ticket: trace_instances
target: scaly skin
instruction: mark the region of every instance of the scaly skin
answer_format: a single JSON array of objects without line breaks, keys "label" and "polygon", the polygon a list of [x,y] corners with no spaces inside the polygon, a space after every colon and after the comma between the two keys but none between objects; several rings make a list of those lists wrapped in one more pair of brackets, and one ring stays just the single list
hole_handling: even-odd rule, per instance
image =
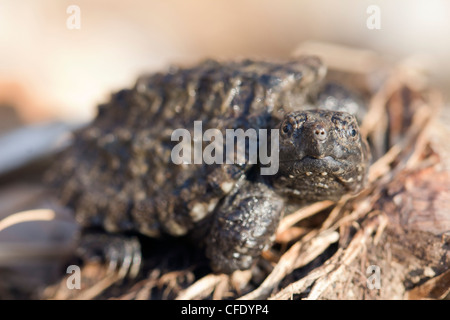
[{"label": "scaly skin", "polygon": [[[316,57],[304,57],[292,61],[276,62],[246,60],[234,62],[205,61],[191,68],[177,69],[140,78],[134,87],[114,94],[109,102],[99,107],[98,115],[91,124],[75,133],[74,144],[63,155],[59,163],[49,173],[48,178],[58,189],[61,202],[74,210],[77,219],[83,227],[100,227],[113,233],[130,231],[153,237],[201,234],[214,270],[224,272],[249,268],[263,249],[269,245],[285,207],[290,201],[306,203],[324,199],[336,199],[348,192],[358,192],[363,186],[368,166],[369,152],[365,141],[360,135],[356,118],[345,111],[355,111],[355,102],[338,86],[331,86],[333,92],[339,92],[339,98],[331,104],[322,103],[327,92],[320,92],[326,69]],[[217,128],[225,135],[225,129],[280,129],[280,167],[277,175],[262,177],[256,169],[260,165],[208,164],[175,165],[171,160],[171,151],[178,142],[171,141],[171,133],[178,128],[188,129],[193,137],[193,122],[202,120],[202,129]],[[325,107],[334,110],[313,111]]]}]

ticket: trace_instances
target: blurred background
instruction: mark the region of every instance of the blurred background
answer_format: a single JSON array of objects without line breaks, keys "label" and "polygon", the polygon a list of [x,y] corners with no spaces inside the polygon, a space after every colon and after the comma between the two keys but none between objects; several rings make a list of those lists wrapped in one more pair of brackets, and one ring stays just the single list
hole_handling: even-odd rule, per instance
[{"label": "blurred background", "polygon": [[[163,70],[172,64],[190,64],[204,58],[232,58],[249,57],[288,58],[301,44],[328,43],[371,51],[392,64],[413,57],[430,77],[432,83],[443,90],[447,98],[450,87],[450,2],[446,0],[307,0],[130,0],[126,1],[94,0],[0,0],[0,220],[20,210],[39,208],[38,202],[45,202],[47,196],[41,185],[39,167],[25,170],[21,167],[30,159],[38,158],[51,151],[56,140],[75,125],[88,122],[95,114],[97,104],[106,100],[112,91],[131,86],[139,74]],[[6,243],[57,241],[61,244],[74,233],[73,225],[67,222],[67,216],[57,221],[48,217],[53,223],[44,223],[36,228],[36,222],[0,229],[0,268],[12,260]],[[380,29],[369,29],[366,23],[374,13],[366,11],[372,5],[379,7]],[[79,8],[79,21],[73,20],[77,12],[68,9],[74,5]],[[0,298],[6,283],[0,281]],[[80,29],[67,27],[78,22]],[[49,251],[58,252],[52,246]],[[12,292],[7,287],[3,292]]]},{"label": "blurred background", "polygon": [[[445,0],[341,0],[278,0],[198,0],[194,1],[176,0],[131,0],[127,1],[51,0],[0,0],[0,104],[14,106],[23,122],[30,122],[56,118],[71,121],[87,121],[94,115],[96,104],[106,99],[111,91],[132,85],[138,74],[163,69],[170,64],[195,62],[204,57],[234,58],[243,56],[286,57],[303,41],[324,41],[373,50],[394,61],[413,55],[421,57],[429,63],[427,67],[435,80],[443,86],[450,87],[450,2]],[[380,8],[380,30],[368,30],[366,23],[370,15],[366,11],[371,4]],[[68,29],[66,23],[71,14],[66,11],[71,4],[80,7],[80,29]]]}]

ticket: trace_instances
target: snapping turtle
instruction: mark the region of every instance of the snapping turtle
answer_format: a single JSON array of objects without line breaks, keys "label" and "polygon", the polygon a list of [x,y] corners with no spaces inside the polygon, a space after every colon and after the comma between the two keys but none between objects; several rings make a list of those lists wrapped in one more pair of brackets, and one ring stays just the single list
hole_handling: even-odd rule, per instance
[{"label": "snapping turtle", "polygon": [[[99,106],[98,115],[92,123],[75,133],[73,146],[64,153],[59,166],[50,173],[50,178],[57,187],[63,204],[73,209],[77,219],[84,228],[101,227],[110,233],[135,232],[151,237],[192,235],[204,243],[213,271],[230,273],[238,269],[249,269],[262,250],[272,243],[279,220],[289,207],[326,199],[336,200],[344,194],[358,192],[365,184],[370,154],[366,140],[360,134],[358,124],[362,111],[357,100],[340,85],[324,82],[326,68],[317,57],[305,56],[290,61],[276,62],[248,60],[229,62],[205,61],[191,68],[173,68],[166,72],[141,77],[133,88],[114,93],[109,102]],[[251,149],[248,141],[244,147],[245,161],[238,163],[173,163],[172,152],[179,141],[172,141],[172,133],[181,127],[193,133],[194,121],[201,121],[203,130],[216,129],[225,135],[229,129],[276,130],[279,148],[269,152],[278,152],[278,170],[274,174],[262,175],[260,170],[266,165],[249,161]],[[187,146],[200,143],[196,141],[183,141]],[[271,142],[269,134],[259,141]],[[201,144],[201,151],[205,151],[206,141]]]}]

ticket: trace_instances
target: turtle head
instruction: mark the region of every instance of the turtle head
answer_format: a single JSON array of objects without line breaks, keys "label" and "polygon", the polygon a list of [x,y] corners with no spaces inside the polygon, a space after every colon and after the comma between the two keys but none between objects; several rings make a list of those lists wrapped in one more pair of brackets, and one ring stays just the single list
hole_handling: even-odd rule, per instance
[{"label": "turtle head", "polygon": [[358,192],[363,186],[366,179],[370,155],[366,140],[361,135],[357,120],[354,115],[344,112],[325,110],[311,110],[309,111],[297,111],[288,113],[280,123],[279,132],[280,139],[279,168],[278,172],[274,177],[275,186],[295,195],[303,197],[308,201],[326,199],[337,199],[346,192]]}]

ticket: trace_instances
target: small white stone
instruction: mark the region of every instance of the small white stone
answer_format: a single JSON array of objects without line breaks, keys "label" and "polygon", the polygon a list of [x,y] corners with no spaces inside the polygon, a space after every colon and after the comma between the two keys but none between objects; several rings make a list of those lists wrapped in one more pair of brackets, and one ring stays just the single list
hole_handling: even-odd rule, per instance
[{"label": "small white stone", "polygon": [[327,172],[322,172],[321,175],[326,176],[327,174]]},{"label": "small white stone", "polygon": [[312,175],[312,172],[306,172],[307,177],[308,176]]},{"label": "small white stone", "polygon": [[290,177],[291,179],[295,178],[293,175],[289,175],[289,179]]}]

